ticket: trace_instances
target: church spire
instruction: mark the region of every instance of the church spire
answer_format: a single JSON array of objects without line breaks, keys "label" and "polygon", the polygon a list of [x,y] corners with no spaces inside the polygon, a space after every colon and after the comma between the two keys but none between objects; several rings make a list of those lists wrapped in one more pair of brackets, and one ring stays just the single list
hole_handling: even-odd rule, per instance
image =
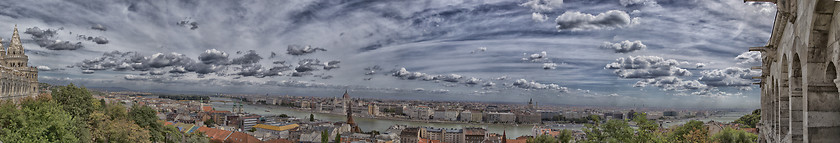
[{"label": "church spire", "polygon": [[20,55],[24,54],[24,51],[22,45],[17,27],[17,25],[16,24],[13,31],[13,35],[11,40],[10,43],[8,51],[9,51],[10,55]]}]

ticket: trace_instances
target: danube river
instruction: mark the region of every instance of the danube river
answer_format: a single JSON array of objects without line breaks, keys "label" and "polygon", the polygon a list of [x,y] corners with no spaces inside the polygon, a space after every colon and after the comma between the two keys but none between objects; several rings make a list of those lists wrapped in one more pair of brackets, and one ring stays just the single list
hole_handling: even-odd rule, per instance
[{"label": "danube river", "polygon": [[[479,124],[457,123],[438,123],[411,121],[366,118],[360,117],[354,117],[355,121],[362,130],[367,131],[375,130],[379,131],[383,131],[394,125],[421,126],[428,126],[440,128],[485,127],[489,132],[501,134],[505,130],[509,138],[513,138],[526,135],[533,135],[532,125],[493,124]],[[244,112],[261,115],[275,115],[284,114],[304,119],[308,118],[310,114],[314,115],[316,119],[327,121],[336,122],[346,121],[346,117],[338,115],[302,111],[276,106],[259,106],[244,104],[242,108]],[[706,122],[710,120],[721,122],[730,122],[748,113],[737,113],[733,112],[720,116],[697,119]],[[217,110],[233,110],[233,103],[217,102],[212,102],[213,107]],[[553,128],[580,129],[584,126],[580,124],[567,124],[563,125],[558,125]],[[665,124],[666,127],[673,125],[685,123],[688,120],[680,120]],[[231,101],[227,98],[221,98],[211,97],[211,100],[220,101],[218,100]],[[266,112],[267,110],[271,112]]]},{"label": "danube river", "polygon": [[[492,133],[497,133],[501,134],[504,129],[509,138],[513,138],[525,135],[533,135],[532,129],[533,125],[523,125],[499,124],[478,124],[456,123],[434,123],[411,121],[366,118],[360,117],[354,117],[355,121],[362,130],[367,131],[375,130],[379,131],[383,131],[394,125],[421,126],[430,126],[438,128],[452,128],[475,127],[483,127]],[[314,113],[279,107],[265,106],[259,106],[244,104],[242,108],[244,112],[246,112],[261,115],[274,115],[285,114],[287,115],[305,119],[309,118],[310,113],[314,115],[316,119],[334,122],[346,121],[346,117],[332,114]],[[213,107],[217,110],[233,110],[233,103],[216,102],[212,102]],[[583,127],[582,125],[579,124],[575,125],[566,125],[568,129],[579,129]],[[214,97],[210,100],[231,100],[226,98],[216,98]],[[271,112],[264,112],[268,110]]]}]

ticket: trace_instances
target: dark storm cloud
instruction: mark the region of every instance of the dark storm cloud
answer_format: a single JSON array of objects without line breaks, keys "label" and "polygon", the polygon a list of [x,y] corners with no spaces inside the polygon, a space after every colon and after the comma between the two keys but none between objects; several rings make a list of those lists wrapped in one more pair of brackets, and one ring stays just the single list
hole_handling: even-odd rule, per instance
[{"label": "dark storm cloud", "polygon": [[324,65],[323,69],[325,70],[329,70],[341,67],[338,65],[340,62],[341,61],[334,60],[332,61],[331,61],[324,63]]},{"label": "dark storm cloud", "polygon": [[310,46],[293,45],[289,45],[287,49],[287,54],[296,56],[309,54],[314,53],[318,51],[326,51],[326,49],[321,48],[317,47],[313,48]]},{"label": "dark storm cloud", "polygon": [[96,24],[98,25],[91,26],[90,29],[102,31],[107,31],[107,28],[104,26],[100,24]]},{"label": "dark storm cloud", "polygon": [[189,18],[188,19],[182,20],[177,22],[176,25],[188,28],[191,30],[196,30],[198,27],[198,23],[194,21],[190,21],[192,20]]},{"label": "dark storm cloud", "polygon": [[605,29],[609,30],[610,29],[621,28],[631,26],[639,23],[638,17],[632,19],[626,12],[617,10],[611,10],[606,12],[595,15],[578,12],[575,11],[571,12],[566,12],[561,15],[557,17],[555,21],[557,25],[556,27],[558,31],[564,31],[568,30],[573,31],[598,30]]},{"label": "dark storm cloud", "polygon": [[29,34],[34,42],[41,47],[46,48],[50,50],[74,50],[84,48],[81,42],[71,43],[73,42],[59,40],[57,39],[58,31],[61,30],[51,29],[47,29],[43,30],[37,27],[33,27],[31,28],[27,28],[24,34]]},{"label": "dark storm cloud", "polygon": [[318,67],[323,66],[318,59],[304,59],[298,62],[298,66],[294,69],[296,72],[300,72],[303,73],[318,70]]},{"label": "dark storm cloud", "polygon": [[606,42],[604,42],[600,47],[600,48],[613,50],[616,53],[628,53],[640,50],[644,50],[647,46],[642,43],[642,42],[637,40],[632,42],[628,40],[627,40],[616,43]]},{"label": "dark storm cloud", "polygon": [[233,59],[231,62],[231,64],[250,64],[257,63],[263,58],[256,53],[257,52],[253,50],[249,50],[248,52],[241,57]]},{"label": "dark storm cloud", "polygon": [[78,39],[83,40],[94,42],[98,44],[105,44],[109,43],[109,41],[106,37],[102,36],[93,37],[91,36],[81,35],[77,35]]},{"label": "dark storm cloud", "polygon": [[229,62],[228,59],[228,54],[224,52],[216,50],[217,49],[207,49],[209,50],[205,50],[205,52],[199,55],[198,60],[205,64],[214,64],[218,65],[222,64],[226,64]]}]

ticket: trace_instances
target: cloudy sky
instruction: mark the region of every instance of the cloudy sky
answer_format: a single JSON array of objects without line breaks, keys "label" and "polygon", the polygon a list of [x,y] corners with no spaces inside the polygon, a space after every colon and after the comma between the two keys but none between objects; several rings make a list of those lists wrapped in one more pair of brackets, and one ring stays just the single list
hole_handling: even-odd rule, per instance
[{"label": "cloudy sky", "polygon": [[762,3],[747,3],[737,0],[467,0],[460,1],[430,0],[339,1],[335,0],[261,1],[185,1],[165,0],[131,1],[91,0],[69,1],[24,1],[0,3],[0,30],[3,43],[7,46],[13,27],[17,24],[31,65],[40,68],[40,82],[59,84],[75,83],[90,87],[176,93],[232,93],[315,96],[339,96],[345,88],[357,97],[376,98],[507,102],[525,102],[530,97],[543,104],[572,105],[727,108],[759,108],[759,90],[750,78],[761,73],[748,67],[760,65],[760,54],[747,52],[748,47],[764,45],[769,38],[775,14],[775,5]]}]

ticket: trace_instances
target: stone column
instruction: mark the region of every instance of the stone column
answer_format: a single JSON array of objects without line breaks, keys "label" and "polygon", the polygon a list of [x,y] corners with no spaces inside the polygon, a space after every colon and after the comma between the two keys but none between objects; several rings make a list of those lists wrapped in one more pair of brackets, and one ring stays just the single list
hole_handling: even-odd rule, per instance
[{"label": "stone column", "polygon": [[805,121],[807,126],[807,129],[805,137],[808,142],[835,142],[840,141],[840,98],[838,98],[838,90],[834,83],[817,83],[808,85],[808,93],[806,94],[807,104],[807,117]]},{"label": "stone column", "polygon": [[[779,91],[780,97],[779,96],[780,104],[780,127],[779,125],[780,131],[780,141],[782,140],[786,140],[790,132],[789,132],[791,124],[790,115],[790,97],[789,93],[790,93],[787,79],[783,78],[780,81]],[[791,140],[787,140],[788,143]]]}]

